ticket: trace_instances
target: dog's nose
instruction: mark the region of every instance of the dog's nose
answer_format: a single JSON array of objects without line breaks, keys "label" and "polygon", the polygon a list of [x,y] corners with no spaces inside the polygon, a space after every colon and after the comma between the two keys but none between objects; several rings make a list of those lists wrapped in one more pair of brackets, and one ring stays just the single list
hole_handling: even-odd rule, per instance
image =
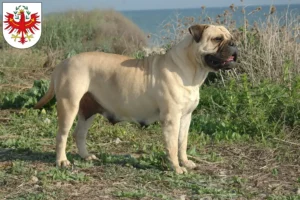
[{"label": "dog's nose", "polygon": [[229,43],[229,46],[233,46],[231,47],[235,46],[234,40],[233,42],[232,39]]},{"label": "dog's nose", "polygon": [[235,46],[234,40],[233,42],[232,40],[229,42],[229,46]]}]

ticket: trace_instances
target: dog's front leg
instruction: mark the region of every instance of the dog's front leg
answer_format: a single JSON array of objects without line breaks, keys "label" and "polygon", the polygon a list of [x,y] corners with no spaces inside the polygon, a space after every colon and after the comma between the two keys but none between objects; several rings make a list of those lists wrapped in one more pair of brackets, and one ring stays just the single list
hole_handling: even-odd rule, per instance
[{"label": "dog's front leg", "polygon": [[189,160],[188,160],[186,151],[187,149],[188,135],[191,119],[191,113],[188,114],[183,116],[182,117],[180,122],[179,141],[179,158],[183,166],[189,169],[192,169],[196,167],[196,165],[193,161]]},{"label": "dog's front leg", "polygon": [[165,141],[165,145],[168,157],[169,160],[175,172],[179,174],[186,173],[187,171],[184,167],[180,167],[178,157],[178,140],[180,125],[180,120],[181,116],[180,112],[173,112],[171,113],[169,112],[165,114],[161,114],[161,119],[164,137]]}]

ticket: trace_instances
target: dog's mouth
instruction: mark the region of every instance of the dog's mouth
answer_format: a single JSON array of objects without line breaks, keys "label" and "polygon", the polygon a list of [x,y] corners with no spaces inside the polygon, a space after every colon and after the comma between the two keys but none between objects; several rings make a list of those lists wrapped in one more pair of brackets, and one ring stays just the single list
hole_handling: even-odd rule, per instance
[{"label": "dog's mouth", "polygon": [[215,70],[221,70],[219,69],[227,70],[235,67],[236,66],[237,54],[236,52],[226,58],[225,59],[215,55],[210,54],[205,56],[205,61],[207,65]]}]

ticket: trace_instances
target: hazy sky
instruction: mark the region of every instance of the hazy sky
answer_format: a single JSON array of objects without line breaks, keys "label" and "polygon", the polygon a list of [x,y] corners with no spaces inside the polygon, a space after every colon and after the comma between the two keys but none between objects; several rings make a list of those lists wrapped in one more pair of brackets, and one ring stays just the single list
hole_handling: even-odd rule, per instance
[{"label": "hazy sky", "polygon": [[[70,9],[88,9],[86,10],[97,8],[112,8],[118,10],[133,10],[156,9],[181,8],[198,8],[203,5],[207,7],[214,7],[229,6],[232,2],[236,5],[240,5],[242,4],[240,0],[148,0],[150,1],[144,0],[29,0],[7,0],[6,2],[42,2],[43,10],[45,13],[63,11]],[[289,4],[287,3],[296,4],[300,4],[300,0],[244,0],[244,5],[258,5],[279,4]],[[1,11],[2,9],[2,3],[1,5]]]}]

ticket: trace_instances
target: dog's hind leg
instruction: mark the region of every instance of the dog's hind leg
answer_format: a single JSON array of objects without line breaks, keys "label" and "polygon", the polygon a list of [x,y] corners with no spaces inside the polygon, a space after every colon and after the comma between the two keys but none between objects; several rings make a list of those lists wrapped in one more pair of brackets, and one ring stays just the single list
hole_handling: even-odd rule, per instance
[{"label": "dog's hind leg", "polygon": [[95,115],[94,115],[87,119],[79,112],[78,115],[78,120],[77,125],[73,134],[73,136],[75,139],[78,150],[78,154],[83,158],[87,160],[91,160],[96,159],[98,158],[94,155],[88,153],[86,146],[86,139],[88,130],[92,123],[95,117]]},{"label": "dog's hind leg", "polygon": [[79,108],[79,101],[78,104],[74,103],[68,99],[64,98],[59,98],[57,101],[58,124],[58,132],[56,138],[56,162],[57,166],[62,167],[68,166],[70,163],[67,158],[66,155],[66,147],[68,134],[71,128]]}]

